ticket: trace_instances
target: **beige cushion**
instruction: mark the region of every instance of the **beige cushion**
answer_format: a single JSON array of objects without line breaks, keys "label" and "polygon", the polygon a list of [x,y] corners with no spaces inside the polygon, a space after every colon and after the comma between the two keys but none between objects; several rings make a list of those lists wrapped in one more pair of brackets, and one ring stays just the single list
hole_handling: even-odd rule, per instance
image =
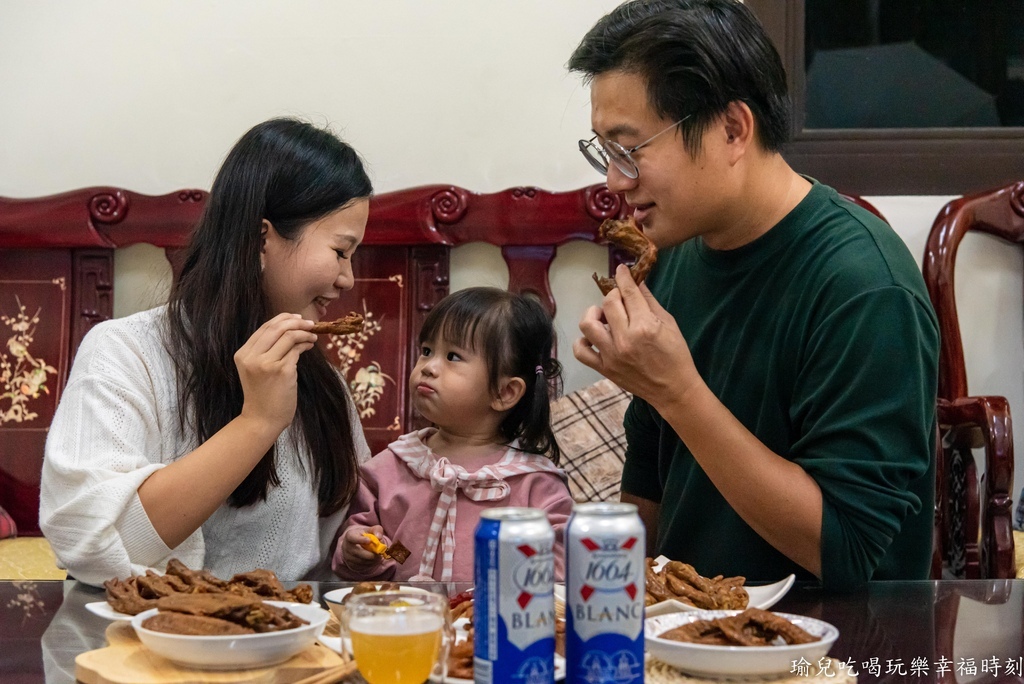
[{"label": "beige cushion", "polygon": [[623,420],[631,395],[606,379],[559,398],[551,404],[553,430],[562,453],[560,465],[568,473],[570,490],[575,501],[617,501],[619,497],[621,474],[626,448]]},{"label": "beige cushion", "polygon": [[0,580],[33,580],[66,579],[66,572],[57,567],[55,556],[47,540],[42,537],[22,537],[0,540]]}]

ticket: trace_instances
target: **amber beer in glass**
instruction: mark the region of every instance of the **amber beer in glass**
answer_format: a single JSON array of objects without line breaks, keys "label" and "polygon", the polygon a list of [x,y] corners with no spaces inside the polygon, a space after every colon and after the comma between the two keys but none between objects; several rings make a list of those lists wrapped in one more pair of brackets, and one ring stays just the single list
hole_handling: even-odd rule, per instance
[{"label": "amber beer in glass", "polygon": [[443,663],[448,627],[448,599],[437,594],[415,594],[399,592],[377,592],[350,596],[342,611],[344,633],[350,640],[352,654],[363,677],[370,684],[422,684],[438,666],[443,667]]}]

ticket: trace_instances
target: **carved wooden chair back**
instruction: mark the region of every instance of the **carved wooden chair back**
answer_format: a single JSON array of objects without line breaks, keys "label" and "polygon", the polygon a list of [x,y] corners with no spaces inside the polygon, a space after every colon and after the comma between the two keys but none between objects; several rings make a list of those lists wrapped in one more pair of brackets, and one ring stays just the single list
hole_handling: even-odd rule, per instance
[{"label": "carved wooden chair back", "polygon": [[[80,341],[94,323],[112,317],[114,249],[144,242],[164,249],[175,273],[190,231],[201,214],[208,193],[191,189],[154,197],[116,188],[88,188],[48,197],[29,199],[0,199],[0,387],[0,505],[12,514],[22,535],[38,535],[39,480],[46,433]],[[382,194],[372,198],[366,241],[354,263],[356,286],[333,304],[327,315],[337,318],[351,310],[363,312],[368,321],[361,335],[323,339],[324,350],[345,374],[357,402],[371,450],[379,451],[395,438],[416,426],[406,392],[406,380],[417,356],[417,337],[423,318],[449,290],[449,254],[452,247],[480,240],[500,247],[509,269],[509,290],[534,295],[553,314],[556,306],[547,272],[559,245],[574,240],[594,240],[603,219],[623,217],[627,205],[602,184],[558,194],[527,186],[480,195],[451,185],[434,185]],[[609,252],[610,270],[621,256]]]},{"label": "carved wooden chair back", "polygon": [[[970,231],[984,232],[1014,244],[1024,244],[1024,180],[996,189],[969,195],[948,203],[937,216],[928,237],[922,270],[940,323],[941,338],[938,415],[942,440],[939,449],[937,504],[937,549],[949,573],[970,578],[1011,578],[1015,576],[1014,548],[1011,519],[1013,472],[1013,448],[1010,409],[1005,397],[969,395],[961,336],[954,291],[955,260],[961,240]],[[972,449],[984,448],[985,471],[979,480]]]}]

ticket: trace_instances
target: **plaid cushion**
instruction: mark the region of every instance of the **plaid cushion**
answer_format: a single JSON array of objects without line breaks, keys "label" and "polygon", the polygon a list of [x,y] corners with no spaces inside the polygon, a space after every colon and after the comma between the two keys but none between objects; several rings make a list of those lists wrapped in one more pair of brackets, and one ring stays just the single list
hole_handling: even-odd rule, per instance
[{"label": "plaid cushion", "polygon": [[623,424],[624,413],[632,397],[609,380],[605,379],[562,397],[551,403],[551,418],[554,433],[562,454],[560,466],[568,473],[570,491],[575,501],[618,501],[626,446]]},{"label": "plaid cushion", "polygon": [[0,506],[0,539],[11,538],[15,537],[17,533],[17,529],[13,518]]}]

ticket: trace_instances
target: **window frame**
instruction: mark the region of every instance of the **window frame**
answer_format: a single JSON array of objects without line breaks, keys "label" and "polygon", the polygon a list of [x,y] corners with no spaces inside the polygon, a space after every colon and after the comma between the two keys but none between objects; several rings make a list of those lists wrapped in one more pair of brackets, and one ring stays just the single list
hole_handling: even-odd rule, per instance
[{"label": "window frame", "polygon": [[1024,179],[1024,127],[974,128],[826,129],[808,129],[804,128],[805,92],[804,47],[804,0],[744,0],[759,18],[779,51],[786,71],[793,108],[791,141],[784,149],[783,155],[794,169],[849,193],[861,195],[959,195]]}]

